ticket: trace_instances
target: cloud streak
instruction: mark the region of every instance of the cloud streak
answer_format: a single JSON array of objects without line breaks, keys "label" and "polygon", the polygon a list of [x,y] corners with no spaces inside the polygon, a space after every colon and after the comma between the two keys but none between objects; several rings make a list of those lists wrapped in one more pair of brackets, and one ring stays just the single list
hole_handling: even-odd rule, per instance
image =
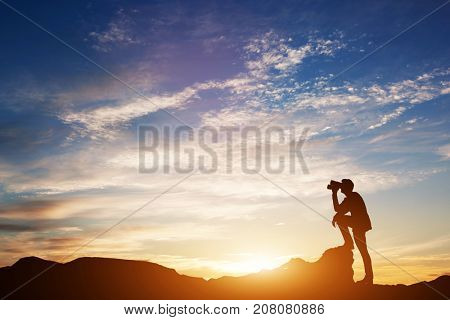
[{"label": "cloud streak", "polygon": [[98,51],[103,52],[110,52],[114,46],[126,46],[134,44],[138,44],[142,42],[133,34],[133,20],[127,15],[123,9],[121,9],[116,12],[116,16],[112,21],[108,23],[107,28],[103,31],[93,31],[89,33],[89,37],[94,41],[92,48]]},{"label": "cloud streak", "polygon": [[132,120],[155,112],[161,109],[183,109],[190,102],[199,98],[201,92],[212,90],[222,90],[226,94],[230,93],[243,98],[249,94],[254,94],[259,91],[265,91],[271,93],[266,83],[274,71],[280,76],[286,77],[307,57],[321,55],[332,55],[334,51],[342,49],[343,45],[337,40],[312,39],[305,45],[298,47],[289,47],[286,40],[277,36],[272,32],[264,35],[260,38],[251,41],[245,49],[247,55],[246,62],[247,71],[232,78],[221,81],[213,80],[195,84],[175,93],[158,96],[150,96],[148,100],[144,99],[139,99],[115,105],[103,106],[84,111],[68,111],[59,116],[64,123],[73,125],[84,136],[88,136],[108,138],[114,138],[114,129]]}]

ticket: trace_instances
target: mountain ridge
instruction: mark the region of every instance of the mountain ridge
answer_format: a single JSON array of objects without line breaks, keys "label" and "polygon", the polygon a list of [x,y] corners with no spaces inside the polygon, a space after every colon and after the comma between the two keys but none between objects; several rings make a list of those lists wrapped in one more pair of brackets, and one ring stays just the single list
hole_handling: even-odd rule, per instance
[{"label": "mountain ridge", "polygon": [[[207,280],[180,274],[176,270],[154,263],[145,261],[95,257],[81,257],[66,263],[59,263],[35,257],[23,257],[11,266],[0,268],[0,295],[9,299],[181,299],[189,300],[198,299],[372,299],[446,299],[450,294],[450,276],[444,275],[427,282],[423,281],[410,285],[379,285],[367,286],[355,284],[353,280],[353,251],[342,247],[327,249],[317,261],[309,262],[299,258],[292,259],[278,268],[237,277],[228,276]],[[22,285],[38,274],[40,275],[25,285]],[[13,291],[20,286],[19,290]]]}]

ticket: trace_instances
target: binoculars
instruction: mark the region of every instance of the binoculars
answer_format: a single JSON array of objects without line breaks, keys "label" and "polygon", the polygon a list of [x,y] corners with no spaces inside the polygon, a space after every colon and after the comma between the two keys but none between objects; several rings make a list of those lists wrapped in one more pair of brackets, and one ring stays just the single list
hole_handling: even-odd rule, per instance
[{"label": "binoculars", "polygon": [[337,190],[341,188],[342,184],[342,183],[337,181],[331,180],[329,184],[327,185],[327,189],[332,190]]}]

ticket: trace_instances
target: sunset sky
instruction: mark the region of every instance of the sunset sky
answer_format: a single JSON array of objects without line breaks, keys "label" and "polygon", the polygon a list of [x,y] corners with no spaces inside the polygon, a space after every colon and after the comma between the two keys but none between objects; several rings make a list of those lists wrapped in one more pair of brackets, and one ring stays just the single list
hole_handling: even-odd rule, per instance
[{"label": "sunset sky", "polygon": [[[23,256],[71,260],[82,255],[147,260],[173,268],[181,273],[209,278],[224,275],[239,275],[279,266],[295,256],[313,262],[325,249],[342,244],[341,234],[332,224],[282,190],[286,191],[331,220],[333,213],[330,191],[325,188],[330,179],[351,178],[366,202],[373,226],[367,237],[373,259],[376,283],[412,283],[450,272],[450,101],[449,28],[450,5],[446,5],[404,33],[400,34],[446,1],[91,1],[38,2],[7,0],[17,13],[0,1],[0,266],[10,265]],[[309,172],[279,173],[247,174],[239,170],[240,158],[235,156],[233,174],[221,169],[211,174],[151,173],[139,173],[137,131],[139,125],[237,126],[259,126],[274,118],[270,125],[309,131],[302,152]],[[71,256],[79,247],[169,188],[167,193]],[[219,166],[223,164],[225,140],[221,136],[214,146],[219,152]],[[362,276],[363,268],[359,253],[355,251],[356,279]],[[26,19],[25,15],[66,43],[70,48]]]}]

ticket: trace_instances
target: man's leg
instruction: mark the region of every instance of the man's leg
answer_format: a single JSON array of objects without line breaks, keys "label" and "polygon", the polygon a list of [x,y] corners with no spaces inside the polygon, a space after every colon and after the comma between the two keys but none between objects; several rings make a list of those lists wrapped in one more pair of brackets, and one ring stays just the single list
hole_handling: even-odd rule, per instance
[{"label": "man's leg", "polygon": [[365,271],[365,276],[363,280],[360,282],[368,284],[373,284],[373,274],[371,258],[368,251],[366,240],[366,233],[365,231],[353,230],[353,234],[355,239],[356,244],[359,250],[363,260]]},{"label": "man's leg", "polygon": [[336,222],[337,222],[338,226],[345,241],[343,246],[352,249],[354,248],[353,241],[352,237],[349,230],[350,222],[351,217],[343,215],[338,218]]}]

